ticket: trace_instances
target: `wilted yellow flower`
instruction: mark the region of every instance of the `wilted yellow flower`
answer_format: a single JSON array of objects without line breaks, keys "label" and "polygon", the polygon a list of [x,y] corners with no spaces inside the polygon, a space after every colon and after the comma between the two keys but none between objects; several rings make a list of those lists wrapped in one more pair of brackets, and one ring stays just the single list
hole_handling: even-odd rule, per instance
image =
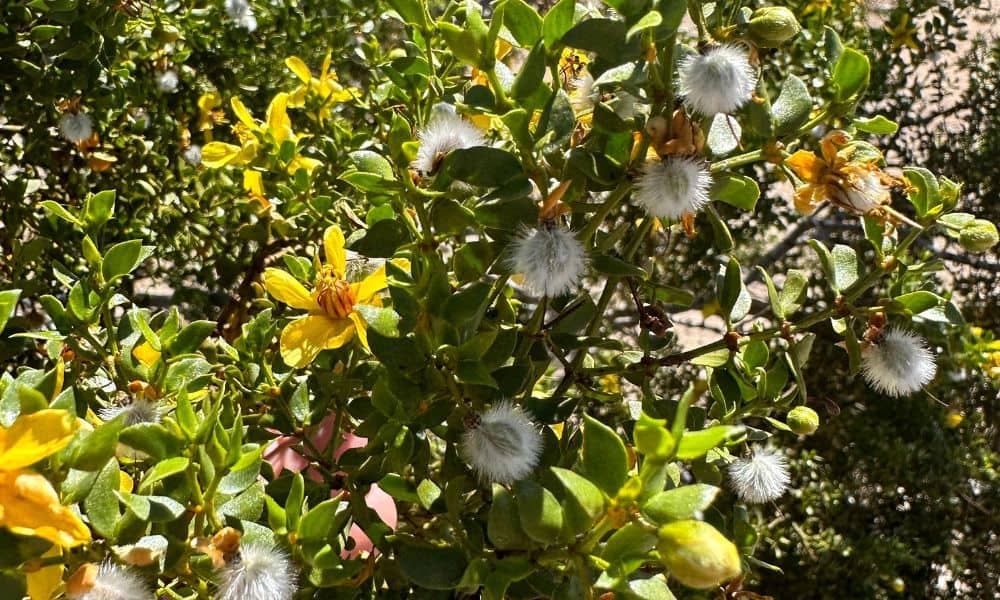
[{"label": "wilted yellow flower", "polygon": [[76,514],[61,504],[59,497],[52,485],[44,477],[25,468],[64,448],[75,435],[76,421],[67,411],[48,409],[18,417],[10,428],[0,428],[0,525],[17,534],[42,538],[60,546],[74,546],[91,540],[90,531]]},{"label": "wilted yellow flower", "polygon": [[331,52],[327,51],[318,77],[314,77],[306,64],[299,58],[295,56],[288,57],[285,61],[286,65],[303,83],[290,94],[288,102],[288,107],[299,107],[304,106],[307,96],[313,95],[321,99],[321,107],[318,113],[318,118],[321,122],[330,115],[332,106],[337,103],[345,102],[361,95],[361,91],[353,87],[346,88],[339,83],[336,73],[330,71],[331,57]]},{"label": "wilted yellow flower", "polygon": [[204,132],[206,141],[211,141],[212,137],[212,130],[215,125],[226,122],[224,111],[218,108],[222,105],[222,98],[218,93],[213,91],[201,95],[198,100],[199,114],[198,125],[198,129]]},{"label": "wilted yellow flower", "polygon": [[824,201],[829,201],[857,214],[867,214],[890,201],[890,187],[897,184],[896,180],[881,170],[875,160],[861,161],[852,159],[856,148],[851,146],[841,147],[851,140],[844,131],[835,130],[826,135],[821,142],[822,158],[810,151],[799,150],[784,161],[805,183],[796,189],[794,199],[796,209],[805,215],[811,213]]},{"label": "wilted yellow flower", "polygon": [[379,292],[388,286],[384,265],[358,283],[350,283],[345,279],[346,259],[344,234],[339,227],[331,226],[325,231],[324,242],[325,264],[320,266],[313,290],[309,291],[290,274],[277,268],[266,268],[264,275],[264,286],[278,301],[309,312],[289,323],[281,333],[280,349],[283,360],[290,366],[301,367],[308,365],[321,350],[340,348],[356,336],[363,346],[368,350],[367,323],[357,308],[358,304],[381,308]]}]

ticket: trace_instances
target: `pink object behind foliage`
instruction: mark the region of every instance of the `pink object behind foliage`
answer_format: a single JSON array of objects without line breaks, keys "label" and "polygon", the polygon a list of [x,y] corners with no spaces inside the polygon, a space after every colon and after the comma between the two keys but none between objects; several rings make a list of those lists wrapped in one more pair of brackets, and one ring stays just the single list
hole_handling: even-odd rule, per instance
[{"label": "pink object behind foliage", "polygon": [[[269,445],[263,454],[263,459],[270,463],[276,477],[285,469],[297,473],[306,470],[306,476],[314,481],[322,482],[322,475],[315,468],[308,468],[311,461],[301,454],[310,452],[310,448],[301,444],[300,438],[296,436],[280,436]],[[374,510],[385,524],[394,530],[398,522],[398,513],[393,498],[374,483],[365,497],[365,504]],[[313,428],[308,437],[312,444],[321,452],[325,451],[331,442],[336,414],[331,413]],[[348,537],[354,541],[354,548],[340,552],[343,559],[352,559],[364,552],[377,552],[370,539],[358,524],[353,524]],[[342,437],[341,442],[332,455],[336,461],[349,449],[364,447],[367,443],[367,438],[354,435],[350,432],[345,432]],[[331,497],[340,494],[342,490],[331,490]]]}]

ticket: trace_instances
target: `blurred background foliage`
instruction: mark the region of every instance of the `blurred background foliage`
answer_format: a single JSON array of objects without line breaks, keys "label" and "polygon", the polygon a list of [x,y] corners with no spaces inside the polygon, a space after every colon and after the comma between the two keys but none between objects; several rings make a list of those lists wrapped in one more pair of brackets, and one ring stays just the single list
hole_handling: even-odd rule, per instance
[{"label": "blurred background foliage", "polygon": [[[90,191],[118,189],[116,217],[101,233],[109,240],[140,236],[159,250],[130,283],[136,302],[177,307],[188,320],[207,319],[225,325],[261,292],[252,287],[273,244],[307,256],[301,240],[316,239],[309,203],[280,216],[246,195],[224,170],[198,169],[181,158],[187,144],[205,144],[198,99],[207,92],[218,92],[229,120],[228,99],[238,95],[254,115],[262,115],[274,93],[295,83],[282,59],[294,55],[315,66],[333,49],[333,67],[343,82],[364,87],[374,67],[385,65],[400,24],[380,16],[380,3],[340,0],[277,2],[256,6],[258,27],[251,33],[226,17],[222,3],[154,2],[138,18],[131,2],[4,2],[0,24],[0,97],[22,99],[0,105],[0,277],[23,285],[25,298],[55,287],[54,271],[68,271],[84,257],[63,255],[50,241],[70,231],[70,225],[36,210],[38,202],[54,199],[78,207]],[[824,426],[794,447],[793,470],[800,489],[780,502],[759,557],[784,571],[764,574],[755,590],[777,598],[994,597],[1000,587],[1000,528],[995,507],[1000,506],[998,411],[1000,404],[1000,355],[987,347],[1000,333],[997,249],[975,257],[950,251],[944,238],[933,242],[943,259],[940,277],[975,328],[930,340],[945,351],[933,395],[875,401],[860,381],[850,382],[833,331],[821,327],[806,375]],[[860,114],[882,114],[901,124],[899,133],[879,139],[892,164],[917,163],[964,184],[961,210],[1000,222],[1000,186],[995,157],[1000,155],[1000,47],[996,37],[996,9],[987,1],[792,0],[804,30],[792,47],[776,52],[768,68],[818,74],[825,67],[820,51],[825,26],[838,32],[846,44],[864,49],[872,59],[871,100]],[[789,191],[776,186],[750,214],[721,205],[747,266],[761,265],[774,273],[816,264],[814,254],[800,249],[807,237],[864,248],[858,220],[836,210],[802,218],[792,211]],[[717,259],[704,236],[693,240],[663,240],[662,281],[691,289],[711,289]],[[353,116],[354,129],[323,132],[348,148],[364,147],[366,130],[391,120],[393,105],[406,98],[382,98],[375,92]],[[57,138],[60,105],[76,101],[92,117],[99,140],[87,151],[77,151]],[[336,173],[318,173],[313,188],[328,190],[332,205],[352,193]],[[1,360],[30,365],[43,362],[29,339]],[[176,92],[159,90],[156,77],[169,69],[179,74]],[[318,149],[326,164],[346,164],[335,143]],[[682,389],[695,371],[681,369],[660,383]],[[29,307],[10,323],[12,330],[36,329]],[[711,329],[712,321],[685,314],[676,320]],[[286,239],[281,219],[296,219],[296,239]],[[295,189],[276,190],[279,201],[296,202]],[[238,232],[235,242],[219,232]]]}]

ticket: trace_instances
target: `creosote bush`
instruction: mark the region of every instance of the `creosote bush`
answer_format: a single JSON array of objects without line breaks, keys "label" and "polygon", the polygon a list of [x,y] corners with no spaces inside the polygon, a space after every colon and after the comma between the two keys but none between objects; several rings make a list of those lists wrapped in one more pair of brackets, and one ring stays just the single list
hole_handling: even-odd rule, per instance
[{"label": "creosote bush", "polygon": [[[7,366],[0,382],[0,584],[3,597],[254,600],[355,597],[694,598],[769,590],[783,546],[768,537],[778,502],[822,488],[789,456],[823,438],[830,397],[851,386],[873,407],[937,406],[933,390],[964,367],[992,377],[993,336],[968,327],[924,240],[943,236],[969,254],[987,253],[998,243],[994,224],[962,209],[962,184],[916,165],[888,163],[876,137],[898,130],[890,115],[857,116],[873,81],[872,61],[829,28],[814,36],[786,6],[671,0],[558,1],[542,12],[523,0],[427,2],[259,4],[236,0],[203,5],[39,1],[7,8],[0,39],[3,190],[0,194],[0,352]],[[761,236],[823,212],[862,231],[854,246],[810,239],[785,250],[811,259],[782,271],[756,261]],[[695,343],[677,331],[670,318],[692,307],[717,318],[723,330]],[[819,72],[795,64],[804,44],[823,61]]]}]

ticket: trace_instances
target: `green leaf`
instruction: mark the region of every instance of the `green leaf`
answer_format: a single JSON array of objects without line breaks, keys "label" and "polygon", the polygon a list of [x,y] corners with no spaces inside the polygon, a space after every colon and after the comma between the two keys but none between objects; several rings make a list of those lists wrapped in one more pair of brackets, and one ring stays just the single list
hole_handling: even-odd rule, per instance
[{"label": "green leaf", "polygon": [[839,103],[848,100],[864,90],[869,83],[870,71],[870,63],[868,57],[857,50],[847,47],[842,52],[834,67],[832,76],[835,89],[835,98]]},{"label": "green leaf", "polygon": [[490,187],[498,187],[524,174],[520,161],[512,154],[502,149],[482,146],[455,150],[449,153],[442,166],[442,171],[448,174],[454,179],[475,185]]},{"label": "green leaf", "polygon": [[209,335],[215,331],[217,325],[214,321],[200,320],[191,323],[186,326],[166,343],[166,350],[172,356],[177,356],[195,351]]},{"label": "green leaf", "polygon": [[524,48],[533,47],[540,40],[542,33],[542,19],[534,8],[522,0],[506,0],[504,7],[503,19],[505,25],[519,45]]},{"label": "green leaf", "polygon": [[188,467],[190,463],[189,459],[185,457],[175,457],[157,463],[146,472],[137,488],[140,493],[148,493],[152,488],[153,484],[166,478],[184,472]]},{"label": "green leaf", "polygon": [[83,501],[83,507],[92,527],[98,534],[111,540],[116,538],[116,527],[121,516],[117,494],[120,485],[119,466],[117,461],[112,458],[101,469],[90,490]]},{"label": "green leaf", "polygon": [[2,333],[5,326],[9,319],[13,314],[21,293],[22,289],[10,289],[8,290],[0,291],[0,333]]},{"label": "green leaf", "polygon": [[510,91],[512,97],[519,100],[527,98],[539,88],[542,84],[546,69],[546,50],[544,44],[538,43],[532,48],[514,81]]},{"label": "green leaf", "polygon": [[530,480],[522,480],[515,483],[514,491],[520,524],[525,533],[534,540],[543,544],[551,544],[557,541],[563,525],[562,509],[554,495],[539,484]]},{"label": "green leaf", "polygon": [[219,481],[218,490],[225,494],[234,494],[240,492],[250,486],[258,478],[262,461],[261,456],[265,448],[259,447],[254,450],[242,455],[227,474]]},{"label": "green leaf", "polygon": [[588,415],[584,415],[582,461],[587,478],[594,483],[610,496],[614,497],[626,480],[628,471],[628,461],[626,449],[621,439],[612,429]]},{"label": "green leaf", "polygon": [[800,300],[802,299],[808,284],[808,279],[806,275],[803,271],[793,269],[788,271],[783,287],[778,297],[782,312],[786,317],[797,311],[801,304]]},{"label": "green leaf", "polygon": [[385,308],[362,304],[356,304],[354,308],[362,317],[369,326],[383,336],[392,338],[399,337],[399,333],[398,324],[400,320],[400,315],[391,308]]},{"label": "green leaf", "polygon": [[489,539],[496,548],[502,550],[522,549],[530,546],[531,542],[521,527],[516,500],[513,494],[504,487],[498,484],[492,484],[493,498],[487,518],[487,534]]},{"label": "green leaf", "polygon": [[455,57],[464,63],[474,67],[480,67],[482,42],[485,36],[478,35],[472,28],[459,26],[445,21],[437,21],[437,28]]},{"label": "green leaf", "polygon": [[420,0],[388,0],[388,4],[402,17],[405,22],[421,30],[426,30],[429,24],[427,14],[424,8],[424,3]]},{"label": "green leaf", "polygon": [[938,295],[928,291],[919,290],[894,297],[894,302],[896,303],[911,314],[915,315],[936,307],[944,303],[944,299]]},{"label": "green leaf", "polygon": [[670,458],[673,454],[676,444],[671,433],[667,427],[665,420],[652,418],[643,412],[633,428],[633,437],[637,451],[644,455],[648,461],[662,462]]},{"label": "green leaf", "polygon": [[626,40],[627,27],[625,23],[613,19],[591,18],[579,22],[564,34],[561,40],[565,45],[595,53],[601,58],[614,65],[623,63],[630,59],[638,56],[640,47],[638,39]]},{"label": "green leaf", "polygon": [[656,546],[657,536],[635,521],[631,521],[615,532],[605,543],[600,557],[609,562],[614,563],[629,557],[641,556]]},{"label": "green leaf", "polygon": [[141,240],[136,239],[119,243],[109,248],[105,255],[101,268],[104,279],[110,283],[132,271],[139,264],[143,249]]},{"label": "green leaf", "polygon": [[822,269],[827,280],[834,289],[838,293],[840,290],[836,285],[834,272],[835,273],[833,258],[828,248],[821,242],[815,239],[811,239],[807,241],[817,254],[820,260]]},{"label": "green leaf", "polygon": [[808,120],[813,106],[813,101],[805,84],[801,79],[793,75],[789,75],[784,82],[780,94],[771,107],[777,136],[793,133]]},{"label": "green leaf", "polygon": [[126,427],[122,430],[118,438],[119,442],[149,455],[156,460],[161,460],[178,455],[184,446],[184,442],[165,427],[158,423],[140,423]]},{"label": "green leaf", "polygon": [[699,458],[728,439],[737,436],[745,430],[742,426],[718,425],[707,429],[684,433],[678,446],[676,457],[682,460],[689,460]]},{"label": "green leaf", "polygon": [[634,35],[647,29],[658,27],[663,21],[662,14],[656,11],[651,11],[638,20],[636,23],[629,28],[626,34],[626,41],[630,40]]},{"label": "green leaf", "polygon": [[710,191],[710,198],[724,202],[742,210],[753,211],[760,196],[760,190],[756,181],[748,177],[729,173],[725,173],[713,176],[713,182]]},{"label": "green leaf", "polygon": [[95,194],[88,199],[85,204],[83,214],[84,221],[91,227],[97,227],[107,222],[113,214],[116,197],[116,192],[113,190],[105,190]]},{"label": "green leaf", "polygon": [[723,348],[697,356],[691,360],[691,363],[697,365],[711,367],[713,368],[725,365],[729,360],[731,353],[728,349]]},{"label": "green leaf", "polygon": [[752,300],[743,282],[740,264],[731,256],[721,278],[721,288],[716,292],[724,315],[728,315],[731,321],[737,321],[743,318],[749,311]]},{"label": "green leaf", "polygon": [[349,155],[356,168],[361,172],[373,174],[384,180],[395,180],[395,176],[391,164],[383,157],[378,153],[368,150],[360,150],[349,153]]},{"label": "green leaf", "polygon": [[865,132],[882,135],[895,134],[899,127],[897,123],[881,115],[876,115],[875,117],[869,118],[855,118],[852,122],[856,129]]},{"label": "green leaf", "polygon": [[66,463],[73,468],[89,471],[101,469],[114,454],[120,433],[124,426],[124,415],[118,417],[99,426],[88,435],[79,434],[73,441],[66,451]]},{"label": "green leaf", "polygon": [[434,590],[448,590],[453,588],[461,579],[467,565],[465,554],[457,548],[434,546],[407,539],[400,539],[395,545],[395,557],[398,566],[405,576],[418,586]]},{"label": "green leaf", "polygon": [[904,174],[912,185],[912,189],[908,193],[909,200],[914,207],[919,218],[926,216],[930,211],[942,203],[940,188],[936,177],[929,170],[919,167],[908,167],[904,169]]},{"label": "green leaf", "polygon": [[844,290],[848,288],[857,281],[859,276],[858,271],[859,267],[858,260],[855,250],[848,246],[839,244],[834,246],[832,253],[834,272],[834,282],[838,290]]},{"label": "green leaf", "polygon": [[630,263],[615,257],[603,253],[592,256],[591,265],[595,271],[608,275],[636,277],[642,279],[646,279],[646,274],[643,269]]},{"label": "green leaf", "polygon": [[557,43],[561,40],[565,33],[571,29],[573,25],[575,13],[575,0],[559,0],[546,14],[543,19],[542,28],[542,34],[545,46],[551,51],[555,49]]},{"label": "green leaf", "polygon": [[663,524],[671,521],[691,519],[700,519],[702,514],[712,503],[721,490],[716,486],[705,484],[692,484],[658,493],[650,498],[642,507],[642,512],[644,516],[657,524]]},{"label": "green leaf", "polygon": [[573,471],[553,466],[549,468],[563,486],[566,493],[566,499],[564,503],[566,519],[571,523],[576,533],[580,533],[591,526],[603,513],[605,509],[605,501],[604,496],[599,488],[591,482]]},{"label": "green leaf", "polygon": [[479,281],[450,296],[445,303],[441,314],[446,315],[452,324],[465,324],[482,315],[485,311],[492,287],[485,282]]},{"label": "green leaf", "polygon": [[364,237],[352,244],[351,249],[364,256],[376,258],[391,258],[398,247],[409,242],[409,232],[401,222],[395,219],[385,219],[377,222],[368,229]]},{"label": "green leaf", "polygon": [[739,123],[734,119],[723,113],[719,113],[714,116],[706,138],[706,142],[713,155],[718,156],[723,156],[733,151],[739,147],[742,129]]},{"label": "green leaf", "polygon": [[676,305],[682,307],[689,307],[693,304],[694,298],[694,294],[686,290],[650,281],[644,281],[643,286],[645,293],[650,295],[651,299],[667,304]]},{"label": "green leaf", "polygon": [[298,522],[297,534],[302,541],[333,541],[340,532],[332,530],[331,526],[334,522],[340,506],[340,499],[338,497],[325,500],[310,509]]},{"label": "green leaf", "polygon": [[54,201],[46,200],[38,203],[46,212],[79,227],[82,227],[83,223],[64,206]]}]

